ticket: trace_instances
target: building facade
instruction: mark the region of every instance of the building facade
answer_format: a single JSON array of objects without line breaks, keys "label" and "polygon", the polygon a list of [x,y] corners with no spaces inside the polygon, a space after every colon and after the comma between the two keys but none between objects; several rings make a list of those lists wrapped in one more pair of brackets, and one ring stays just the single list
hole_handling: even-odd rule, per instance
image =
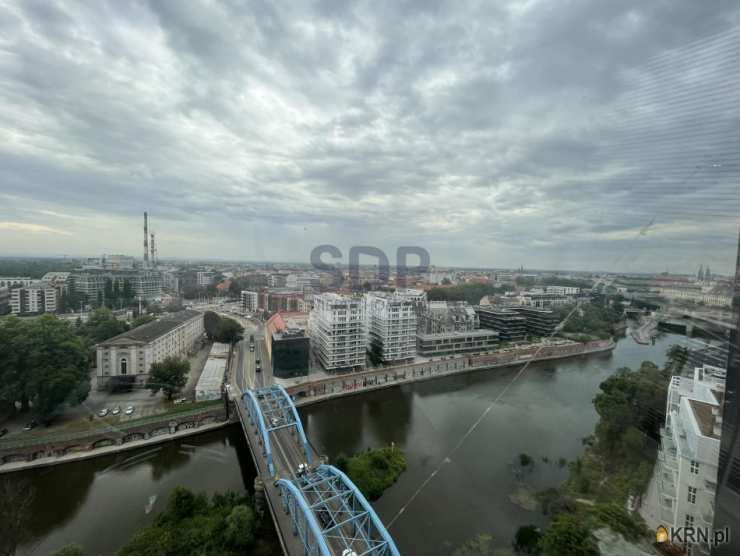
[{"label": "building facade", "polygon": [[473,307],[464,302],[431,301],[427,304],[424,312],[419,318],[419,323],[418,330],[423,333],[430,334],[455,331],[471,331],[479,328],[479,319]]},{"label": "building facade", "polygon": [[368,350],[379,362],[387,363],[413,359],[416,353],[417,314],[415,302],[398,293],[386,294],[379,292],[365,294],[364,298],[368,332]]},{"label": "building facade", "polygon": [[10,288],[15,287],[24,287],[32,285],[38,281],[29,277],[4,277],[0,276],[0,287]]},{"label": "building facade", "polygon": [[55,288],[42,284],[37,284],[26,287],[18,287],[10,290],[10,303],[11,313],[16,315],[31,314],[54,313],[57,309],[58,292]]},{"label": "building facade", "polygon": [[96,372],[99,390],[105,388],[117,378],[124,377],[138,385],[144,385],[148,378],[151,365],[170,356],[185,356],[192,351],[197,342],[201,339],[204,331],[203,314],[192,310],[185,310],[161,316],[158,320],[143,325],[123,333],[97,345],[97,367]]},{"label": "building facade", "polygon": [[244,290],[245,291],[241,291],[240,297],[241,301],[241,307],[242,311],[251,313],[258,310],[258,293],[256,292]]},{"label": "building facade", "polygon": [[528,335],[544,337],[550,336],[554,334],[559,323],[557,315],[551,310],[534,307],[522,306],[510,307],[510,309],[525,318],[525,330]]},{"label": "building facade", "polygon": [[523,340],[526,334],[526,318],[515,311],[511,309],[496,309],[489,307],[480,306],[475,308],[480,320],[480,327],[498,331],[500,340],[508,342]]},{"label": "building facade", "polygon": [[[668,391],[665,423],[661,430],[661,439],[657,465],[655,469],[660,510],[660,521],[667,527],[676,528],[686,526],[711,528],[713,526],[721,428],[720,401],[724,394],[726,370],[706,365],[695,369],[693,378],[677,376],[672,377]],[[683,547],[692,554],[709,554],[709,547],[698,544],[691,547]]]},{"label": "building facade", "polygon": [[0,315],[4,315],[10,312],[11,308],[10,307],[10,292],[9,288],[5,287],[0,287]]},{"label": "building facade", "polygon": [[417,333],[417,354],[424,357],[433,357],[487,352],[495,349],[499,341],[499,333],[494,330],[479,329],[466,331],[453,331],[434,333]]},{"label": "building facade", "polygon": [[365,366],[366,334],[363,298],[332,293],[325,293],[314,297],[314,306],[309,317],[309,333],[311,341],[312,353],[325,370],[332,371],[347,369],[359,370]]}]

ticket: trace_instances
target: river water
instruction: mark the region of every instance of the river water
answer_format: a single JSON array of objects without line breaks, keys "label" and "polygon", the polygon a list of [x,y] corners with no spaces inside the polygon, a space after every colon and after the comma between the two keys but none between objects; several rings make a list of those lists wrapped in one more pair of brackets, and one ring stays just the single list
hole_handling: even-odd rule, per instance
[{"label": "river water", "polygon": [[[308,436],[319,451],[332,458],[393,442],[405,451],[409,469],[374,505],[404,554],[448,554],[467,539],[483,533],[493,535],[496,546],[508,546],[519,525],[545,522],[539,512],[526,510],[508,498],[523,487],[540,489],[559,485],[568,474],[558,459],[574,460],[582,451],[582,438],[592,433],[597,416],[591,403],[600,383],[620,366],[638,367],[644,359],[663,365],[667,348],[674,343],[686,344],[683,335],[665,334],[650,346],[637,345],[629,336],[621,339],[612,353],[531,365],[513,382],[519,368],[484,371],[397,387],[334,400],[301,409]],[[235,426],[154,447],[11,475],[30,480],[36,489],[32,538],[18,553],[49,554],[70,542],[82,545],[88,554],[114,554],[132,534],[150,522],[165,505],[168,494],[177,485],[208,493],[227,489],[252,490],[255,470],[239,427]],[[521,452],[532,456],[536,462],[531,471],[521,475],[515,462]]]}]

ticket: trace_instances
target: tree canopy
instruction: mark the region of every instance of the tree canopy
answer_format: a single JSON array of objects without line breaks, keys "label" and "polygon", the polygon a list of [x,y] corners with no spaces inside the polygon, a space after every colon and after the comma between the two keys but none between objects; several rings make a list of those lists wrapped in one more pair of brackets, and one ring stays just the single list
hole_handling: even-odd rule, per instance
[{"label": "tree canopy", "polygon": [[336,467],[346,473],[367,499],[372,500],[378,499],[386,489],[392,485],[406,468],[406,460],[402,451],[394,447],[385,447],[368,451],[349,458],[341,455],[337,458]]},{"label": "tree canopy", "polygon": [[110,309],[104,308],[99,308],[92,311],[87,321],[80,328],[78,332],[82,336],[87,340],[90,345],[102,342],[126,331],[129,329],[128,325],[123,321],[118,320]]},{"label": "tree canopy", "polygon": [[238,322],[233,319],[226,317],[222,317],[214,312],[209,311],[204,314],[204,326],[207,337],[212,341],[232,344],[241,340],[244,329]]},{"label": "tree canopy", "polygon": [[0,326],[0,402],[13,412],[16,402],[20,403],[23,410],[28,410],[31,404],[43,419],[51,418],[64,404],[77,405],[86,399],[90,389],[90,380],[87,353],[83,340],[77,335],[71,325],[50,315],[46,315],[32,320],[7,319]]},{"label": "tree canopy", "polygon": [[210,499],[204,494],[196,494],[182,487],[176,487],[170,496],[167,509],[155,518],[154,523],[133,537],[119,552],[119,556],[168,556],[172,554],[206,556],[247,554],[252,552],[258,523],[250,497],[231,491],[221,494],[214,494]]},{"label": "tree canopy", "polygon": [[147,386],[154,394],[162,390],[167,399],[171,400],[174,394],[182,389],[187,384],[187,376],[190,369],[190,363],[185,359],[172,356],[151,365]]}]

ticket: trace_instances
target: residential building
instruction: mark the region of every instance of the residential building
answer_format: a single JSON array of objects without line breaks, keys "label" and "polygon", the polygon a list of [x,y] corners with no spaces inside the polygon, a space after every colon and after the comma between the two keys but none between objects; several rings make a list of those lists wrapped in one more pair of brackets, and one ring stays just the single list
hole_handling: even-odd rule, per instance
[{"label": "residential building", "polygon": [[717,290],[703,288],[699,286],[694,286],[688,285],[684,287],[669,287],[659,288],[660,295],[670,300],[686,301],[714,306],[725,307],[731,306],[732,302],[732,293],[721,289]]},{"label": "residential building", "polygon": [[479,329],[478,330],[456,331],[450,331],[434,333],[417,333],[417,354],[424,357],[433,357],[471,353],[478,353],[495,350],[499,340],[499,333],[493,330]]},{"label": "residential building", "polygon": [[417,322],[416,305],[415,301],[399,293],[390,294],[381,292],[366,293],[364,298],[368,332],[368,348],[372,357],[383,363],[387,363],[412,359],[416,353],[416,340]]},{"label": "residential building", "polygon": [[558,317],[553,310],[527,306],[513,306],[506,308],[515,312],[526,319],[525,324],[525,330],[527,335],[544,337],[553,335],[555,332],[559,323]]},{"label": "residential building", "polygon": [[426,309],[424,313],[420,315],[418,330],[423,333],[431,334],[444,332],[457,331],[471,331],[479,328],[479,319],[473,307],[464,302],[431,301],[426,305]]},{"label": "residential building", "polygon": [[241,298],[241,307],[242,311],[251,313],[258,310],[258,293],[256,292],[244,290],[245,291],[241,291],[240,300]]},{"label": "residential building", "polygon": [[[718,367],[705,366],[696,368],[692,378],[673,376],[668,389],[665,424],[661,429],[661,439],[657,464],[655,468],[661,523],[670,529],[686,526],[711,528],[713,524],[722,420],[720,405],[724,396],[726,371]],[[693,554],[709,554],[708,547],[698,544],[686,549]]]},{"label": "residential building", "polygon": [[17,315],[30,314],[54,313],[57,309],[58,292],[55,288],[39,283],[24,287],[18,287],[10,290],[10,301],[11,313]]},{"label": "residential building", "polygon": [[308,375],[310,352],[310,341],[303,328],[293,325],[290,321],[286,322],[279,313],[272,316],[266,323],[267,352],[270,359],[273,376],[280,378],[290,378]]},{"label": "residential building", "polygon": [[313,354],[320,363],[324,369],[332,371],[343,369],[355,369],[365,367],[366,337],[364,306],[362,298],[353,296],[346,296],[333,293],[325,293],[314,297],[314,306],[309,317],[309,332]]},{"label": "residential building", "polygon": [[526,333],[526,317],[520,315],[514,310],[506,308],[496,309],[491,307],[477,306],[476,311],[482,328],[487,328],[499,332],[499,340],[509,342],[523,340]]},{"label": "residential building", "polygon": [[320,278],[318,274],[313,272],[306,272],[304,273],[294,273],[287,275],[285,285],[287,288],[298,291],[303,292],[307,290],[311,291],[320,287]]},{"label": "residential building", "polygon": [[55,288],[60,295],[66,294],[69,290],[72,282],[70,272],[48,272],[41,278],[41,282]]},{"label": "residential building", "polygon": [[184,310],[174,313],[166,314],[155,321],[143,325],[113,337],[97,345],[97,370],[98,388],[103,389],[113,381],[124,381],[143,386],[147,381],[151,365],[170,356],[187,356],[193,349],[204,333],[203,313],[191,310]]},{"label": "residential building", "polygon": [[258,298],[258,307],[273,312],[300,312],[299,306],[304,299],[304,292],[287,289],[285,290],[271,290],[260,292]]},{"label": "residential building", "polygon": [[522,292],[514,298],[518,304],[522,306],[529,306],[542,308],[566,305],[574,302],[572,296],[563,294],[547,292],[540,290],[534,290]]},{"label": "residential building", "polygon": [[571,296],[578,295],[582,292],[580,287],[565,286],[549,285],[544,288],[545,293],[560,295]]},{"label": "residential building", "polygon": [[198,271],[196,274],[196,279],[197,285],[201,287],[205,287],[211,284],[214,278],[215,274],[209,271]]},{"label": "residential building", "polygon": [[4,277],[0,276],[0,287],[12,288],[13,287],[24,287],[32,285],[38,281],[29,277]]},{"label": "residential building", "polygon": [[3,315],[9,313],[11,309],[10,306],[10,292],[9,288],[5,287],[0,287],[0,315]]},{"label": "residential building", "polygon": [[163,284],[162,275],[159,271],[143,269],[130,271],[112,271],[90,270],[72,273],[71,278],[72,286],[76,292],[83,294],[91,301],[102,301],[105,295],[107,283],[113,289],[118,288],[119,290],[130,289],[133,298],[147,300],[155,300],[161,297]]},{"label": "residential building", "polygon": [[270,274],[267,278],[267,285],[272,288],[281,288],[286,287],[287,279],[287,274]]}]

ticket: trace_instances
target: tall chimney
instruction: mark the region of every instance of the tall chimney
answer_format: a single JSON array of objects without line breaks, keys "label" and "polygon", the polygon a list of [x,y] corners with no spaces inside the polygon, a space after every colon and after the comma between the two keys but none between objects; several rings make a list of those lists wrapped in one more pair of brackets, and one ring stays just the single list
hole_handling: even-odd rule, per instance
[{"label": "tall chimney", "polygon": [[156,257],[155,238],[155,234],[153,231],[150,235],[151,242],[150,247],[150,252],[151,264],[154,265],[156,264]]},{"label": "tall chimney", "polygon": [[144,266],[148,268],[149,259],[148,236],[148,216],[146,210],[144,213],[144,244],[143,242],[144,250]]}]

